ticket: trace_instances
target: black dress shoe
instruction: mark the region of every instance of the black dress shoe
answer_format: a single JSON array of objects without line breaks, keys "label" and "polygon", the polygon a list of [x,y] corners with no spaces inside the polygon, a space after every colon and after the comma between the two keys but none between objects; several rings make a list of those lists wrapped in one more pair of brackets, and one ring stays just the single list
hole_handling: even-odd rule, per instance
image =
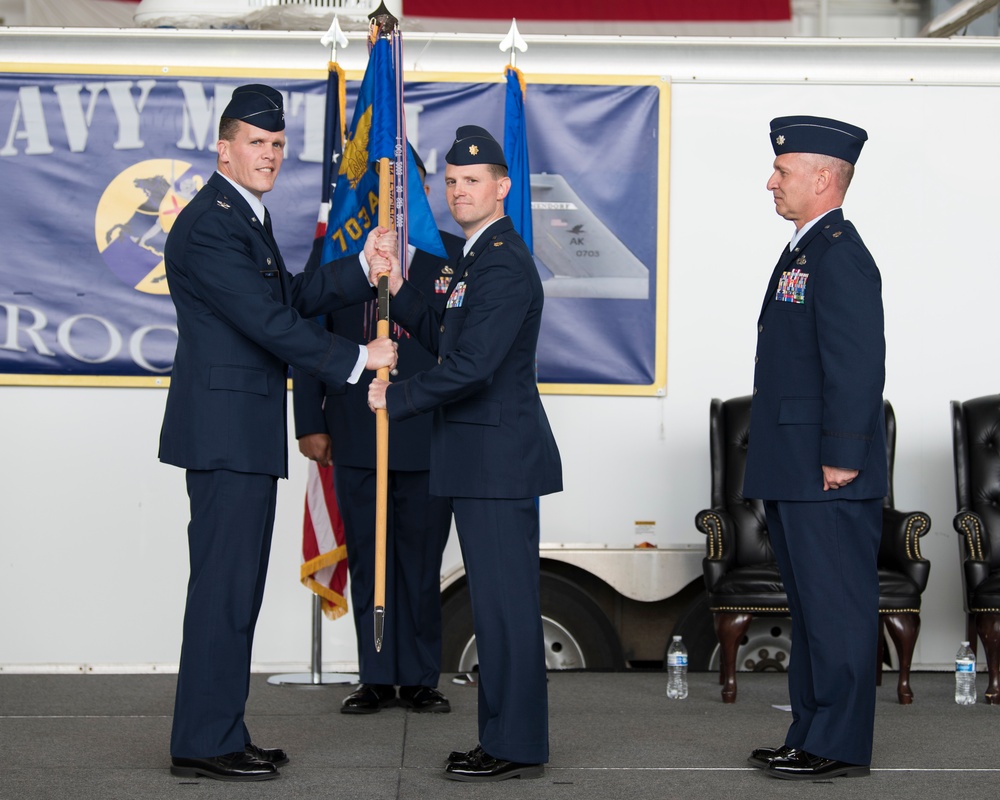
[{"label": "black dress shoe", "polygon": [[466,762],[475,757],[483,751],[481,745],[478,745],[470,751],[453,751],[447,756],[447,764]]},{"label": "black dress shoe", "polygon": [[274,764],[263,762],[251,757],[245,751],[241,751],[209,758],[172,758],[171,774],[178,777],[205,777],[218,780],[231,781],[252,781],[273,779],[279,777],[278,769]]},{"label": "black dress shoe", "polygon": [[256,760],[272,764],[276,766],[282,766],[289,763],[289,759],[286,753],[281,749],[275,748],[271,749],[267,748],[262,748],[250,743],[245,746],[245,753]]},{"label": "black dress shoe", "polygon": [[393,685],[361,684],[358,689],[346,697],[342,703],[341,713],[350,714],[368,714],[375,713],[384,708],[396,705],[396,691]]},{"label": "black dress shoe", "polygon": [[870,766],[853,764],[812,755],[802,750],[794,750],[787,755],[773,758],[764,769],[765,774],[771,777],[794,780],[816,780],[842,776],[847,777],[861,777],[870,775]]},{"label": "black dress shoe", "polygon": [[773,758],[786,756],[793,752],[795,748],[790,747],[785,744],[777,748],[758,748],[752,751],[747,760],[752,766],[763,769]]},{"label": "black dress shoe", "polygon": [[449,700],[435,688],[424,686],[400,686],[398,704],[419,713],[429,712],[434,713],[447,713],[451,710]]},{"label": "black dress shoe", "polygon": [[493,758],[480,747],[478,753],[472,751],[468,760],[450,763],[445,769],[445,777],[452,780],[470,782],[481,782],[498,781],[513,778],[540,778],[543,774],[545,767],[541,764],[526,764]]}]

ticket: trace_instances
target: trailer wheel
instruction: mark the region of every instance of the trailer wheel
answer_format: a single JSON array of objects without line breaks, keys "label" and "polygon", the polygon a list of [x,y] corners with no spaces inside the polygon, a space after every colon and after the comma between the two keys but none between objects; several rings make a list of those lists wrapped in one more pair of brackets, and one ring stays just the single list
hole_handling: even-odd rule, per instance
[{"label": "trailer wheel", "polygon": [[[624,669],[624,660],[616,632],[605,614],[590,597],[573,583],[559,576],[542,572],[540,590],[546,668],[550,670],[582,669],[615,670]],[[442,606],[442,670],[446,672],[471,672],[479,667],[468,587],[464,584]]]},{"label": "trailer wheel", "polygon": [[[737,650],[736,665],[739,672],[786,671],[791,651],[791,621],[785,617],[754,617]],[[674,627],[672,635],[681,635],[688,649],[689,670],[700,671],[718,671],[720,663],[720,650],[706,593],[701,593],[688,607]]]}]

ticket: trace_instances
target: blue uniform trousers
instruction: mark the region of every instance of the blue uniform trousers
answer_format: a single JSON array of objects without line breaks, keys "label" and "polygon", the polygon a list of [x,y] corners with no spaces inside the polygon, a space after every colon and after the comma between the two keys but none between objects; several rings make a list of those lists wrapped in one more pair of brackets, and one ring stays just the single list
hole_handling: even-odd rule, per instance
[{"label": "blue uniform trousers", "polygon": [[870,765],[874,722],[879,590],[877,556],[881,538],[882,500],[834,500],[818,502],[764,501],[768,532],[788,598],[792,621],[792,646],[788,680],[793,719],[784,744],[819,756],[855,764]]},{"label": "blue uniform trousers", "polygon": [[275,511],[276,477],[268,475],[218,470],[203,471],[187,470],[186,477],[192,518],[188,528],[190,570],[171,741],[171,756],[185,758],[204,758],[240,751],[251,741],[244,723],[245,704],[249,693],[250,667],[254,631],[264,591]]},{"label": "blue uniform trousers", "polygon": [[440,572],[442,555],[450,531],[451,511],[448,499],[428,495],[428,471],[390,471],[388,478],[388,503],[386,549],[386,609],[382,650],[376,653],[374,639],[375,501],[376,473],[374,469],[334,466],[334,482],[339,508],[344,521],[352,604],[357,637],[361,683],[437,687],[441,663],[441,619]]},{"label": "blue uniform trousers", "polygon": [[548,761],[547,681],[541,620],[538,510],[533,499],[452,498],[452,506],[467,573],[479,661],[478,727],[480,744],[492,757],[524,763],[544,763]]}]

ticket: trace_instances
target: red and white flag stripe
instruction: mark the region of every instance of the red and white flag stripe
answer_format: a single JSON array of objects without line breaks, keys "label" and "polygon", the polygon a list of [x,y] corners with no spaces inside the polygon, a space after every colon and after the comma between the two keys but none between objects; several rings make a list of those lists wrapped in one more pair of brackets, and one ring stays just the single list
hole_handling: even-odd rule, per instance
[{"label": "red and white flag stripe", "polygon": [[332,620],[346,614],[348,607],[345,591],[347,580],[347,554],[344,539],[344,525],[339,510],[333,486],[333,467],[318,466],[315,461],[309,461],[308,470],[303,531],[302,562],[300,576],[303,584],[321,597],[324,614]]}]

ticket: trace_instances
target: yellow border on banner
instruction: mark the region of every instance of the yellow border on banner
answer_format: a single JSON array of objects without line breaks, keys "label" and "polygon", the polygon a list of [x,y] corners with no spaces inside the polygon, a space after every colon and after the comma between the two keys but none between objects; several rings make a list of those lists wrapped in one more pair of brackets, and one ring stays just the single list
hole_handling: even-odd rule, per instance
[{"label": "yellow border on banner", "polygon": [[[622,86],[655,86],[659,88],[657,202],[656,278],[654,341],[654,379],[652,384],[595,384],[539,383],[541,394],[604,396],[664,396],[666,392],[667,357],[668,262],[670,149],[670,82],[666,76],[525,74],[525,78],[529,93],[533,84],[605,85]],[[326,69],[255,70],[251,68],[144,66],[112,65],[108,67],[0,62],[0,73],[215,77],[247,77],[316,80],[326,78]],[[119,387],[166,388],[170,382],[169,376],[97,376],[22,374],[0,374],[0,385],[23,386]],[[464,74],[411,71],[406,78],[407,83],[504,83],[502,68],[496,73],[470,73]],[[346,70],[346,79],[360,81],[365,73],[361,70]]]},{"label": "yellow border on banner", "polygon": [[[93,65],[14,62],[0,62],[0,73],[10,73],[86,75],[124,75],[144,77],[156,76],[167,77],[261,77],[306,80],[325,80],[328,73],[324,63],[323,68],[311,69],[294,68],[261,70],[249,67],[203,67],[160,65],[110,65],[98,68]],[[347,71],[348,79],[361,81],[364,71]]]}]

